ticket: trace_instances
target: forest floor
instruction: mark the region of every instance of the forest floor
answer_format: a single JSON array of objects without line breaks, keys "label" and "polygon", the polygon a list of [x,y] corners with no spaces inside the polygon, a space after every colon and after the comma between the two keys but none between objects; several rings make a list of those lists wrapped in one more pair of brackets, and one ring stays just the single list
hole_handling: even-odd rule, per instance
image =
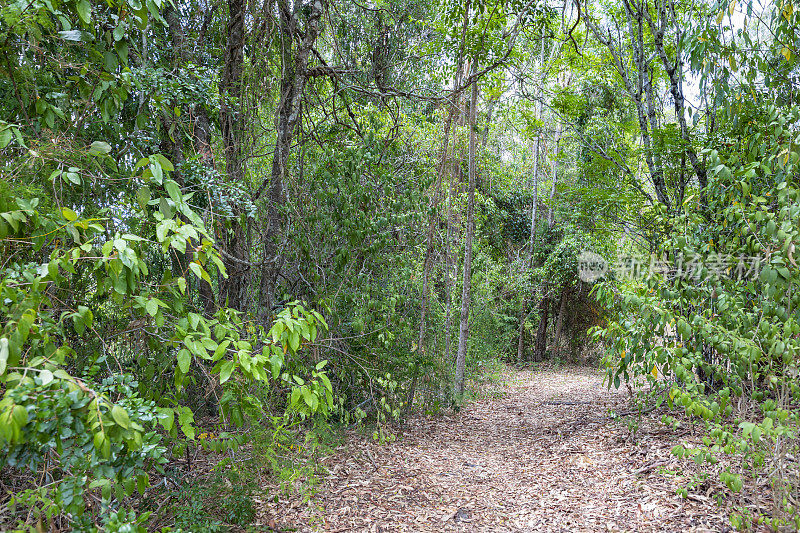
[{"label": "forest floor", "polygon": [[[261,502],[258,521],[279,531],[372,532],[405,531],[727,531],[727,511],[716,503],[718,498],[725,504],[722,488],[715,483],[697,480],[690,461],[680,461],[669,453],[672,446],[680,442],[699,442],[689,427],[672,432],[658,422],[660,415],[653,413],[643,418],[634,443],[627,424],[609,418],[610,410],[625,411],[628,401],[628,392],[607,389],[596,369],[572,367],[537,371],[507,371],[494,386],[484,390],[456,414],[412,417],[396,441],[386,444],[375,442],[369,434],[349,432],[343,445],[322,460],[326,472],[313,494]],[[677,487],[690,485],[688,499],[676,495]]]}]

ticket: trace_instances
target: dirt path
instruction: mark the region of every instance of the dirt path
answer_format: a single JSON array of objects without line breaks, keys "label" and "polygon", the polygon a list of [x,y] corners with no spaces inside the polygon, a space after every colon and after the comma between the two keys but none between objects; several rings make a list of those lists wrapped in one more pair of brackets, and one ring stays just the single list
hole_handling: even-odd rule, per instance
[{"label": "dirt path", "polygon": [[570,368],[553,371],[509,373],[499,394],[467,404],[457,416],[417,417],[409,421],[402,437],[392,444],[379,445],[367,436],[352,434],[336,454],[325,461],[330,473],[309,502],[300,497],[264,504],[262,519],[282,530],[339,532],[358,531],[726,531],[723,513],[713,501],[712,490],[685,500],[675,495],[677,484],[688,481],[685,475],[664,476],[662,468],[678,471],[687,466],[671,457],[668,450],[677,442],[654,423],[644,424],[635,445],[628,442],[628,428],[607,418],[609,408],[625,409],[623,393],[604,388],[599,371]]}]

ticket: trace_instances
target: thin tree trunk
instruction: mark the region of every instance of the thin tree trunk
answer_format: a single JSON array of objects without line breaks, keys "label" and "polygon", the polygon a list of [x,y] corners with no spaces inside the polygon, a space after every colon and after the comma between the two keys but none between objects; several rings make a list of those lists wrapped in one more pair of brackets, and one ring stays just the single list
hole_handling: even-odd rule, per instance
[{"label": "thin tree trunk", "polygon": [[455,114],[455,106],[450,105],[444,128],[444,136],[438,174],[433,194],[428,208],[429,214],[429,220],[426,238],[426,251],[423,266],[423,284],[421,298],[420,320],[418,336],[418,353],[425,354],[425,322],[428,300],[430,271],[433,261],[433,254],[435,246],[435,229],[438,217],[435,211],[440,201],[442,182],[446,165],[452,121]]},{"label": "thin tree trunk", "polygon": [[540,317],[535,344],[534,359],[537,363],[543,361],[546,349],[547,328],[549,321],[549,300],[546,296],[541,299],[539,306]]},{"label": "thin tree trunk", "polygon": [[[455,391],[458,398],[463,396],[465,384],[465,372],[467,345],[469,333],[469,316],[471,285],[472,245],[474,230],[474,211],[476,180],[476,147],[477,141],[475,132],[476,112],[478,91],[477,78],[473,83],[470,105],[469,124],[469,181],[464,262],[459,341],[456,363],[455,384]],[[472,74],[477,72],[477,61],[473,61],[472,68]]]},{"label": "thin tree trunk", "polygon": [[[535,138],[533,178],[534,191],[533,196],[533,204],[531,210],[531,221],[528,254],[526,265],[526,272],[532,269],[535,246],[535,238],[536,222],[538,206],[538,174],[540,134]],[[517,361],[520,365],[524,359],[524,327],[527,315],[526,310],[528,302],[527,290],[523,296],[519,316],[519,331],[517,351]],[[540,116],[541,108],[541,102],[537,107],[536,119]]]},{"label": "thin tree trunk", "polygon": [[[205,167],[209,169],[213,169],[214,165],[210,141],[211,137],[210,124],[206,110],[203,106],[199,106],[196,112],[197,118],[194,130],[194,137],[195,151],[199,154],[200,160]],[[208,317],[212,316],[216,309],[216,304],[212,287],[210,283],[201,279],[199,282],[199,297],[203,310],[204,315]]]},{"label": "thin tree trunk", "polygon": [[494,112],[498,99],[497,96],[489,99],[487,106],[487,118],[486,123],[483,130],[481,144],[482,149],[485,149],[488,141],[488,136],[492,119]]},{"label": "thin tree trunk", "polygon": [[[455,153],[455,139],[453,147],[454,152],[452,157],[451,164],[452,168],[447,210],[447,225],[446,260],[446,296],[445,327],[445,360],[448,364],[452,364],[451,353],[452,300],[452,281],[454,267],[453,260],[455,256],[451,252],[451,247],[453,238],[454,224],[454,217],[453,202],[458,192],[461,181],[461,164]],[[458,116],[458,126],[464,127],[464,113],[460,112]],[[455,104],[459,110],[461,105],[456,100]]]},{"label": "thin tree trunk", "polygon": [[564,323],[564,318],[566,311],[566,303],[567,299],[566,296],[567,292],[565,287],[562,290],[559,310],[555,328],[554,343],[554,349],[553,354],[557,357],[560,353],[560,345],[562,330]]},{"label": "thin tree trunk", "polygon": [[552,175],[553,181],[549,199],[550,204],[548,214],[548,227],[552,227],[554,219],[554,203],[557,181],[558,160],[559,152],[559,147],[562,131],[562,125],[559,123],[557,127],[554,140],[555,144],[552,162]]},{"label": "thin tree trunk", "polygon": [[452,256],[451,251],[452,229],[453,224],[452,215],[452,205],[455,192],[456,174],[454,169],[451,174],[450,192],[448,197],[447,214],[446,242],[445,247],[445,320],[444,324],[445,346],[445,360],[449,365],[451,362],[451,342],[452,310]]},{"label": "thin tree trunk", "polygon": [[440,201],[442,182],[446,166],[452,122],[456,112],[457,101],[459,97],[458,86],[460,88],[463,68],[463,52],[469,20],[468,17],[470,4],[468,0],[465,6],[460,47],[458,55],[456,72],[454,79],[454,91],[448,109],[444,130],[441,157],[434,192],[429,207],[429,221],[426,239],[426,252],[423,264],[423,280],[418,341],[418,353],[423,354],[425,341],[425,323],[428,301],[428,287],[434,249],[434,232],[438,217],[435,210]]},{"label": "thin tree trunk", "polygon": [[522,302],[520,308],[518,320],[519,320],[519,326],[517,350],[517,362],[520,366],[524,361],[524,336],[525,332],[526,308],[528,302],[527,295],[523,294]]},{"label": "thin tree trunk", "polygon": [[[286,203],[285,183],[294,132],[300,120],[302,96],[308,77],[308,62],[311,51],[321,30],[321,20],[326,0],[314,0],[301,39],[299,24],[304,17],[305,4],[298,2],[291,5],[284,0],[278,0],[278,6],[282,41],[281,64],[282,68],[281,77],[280,99],[275,112],[276,141],[269,181],[265,181],[256,193],[256,201],[267,188],[267,226],[264,231],[264,254],[259,291],[259,319],[263,324],[269,321],[272,311],[274,293],[277,283],[281,260],[278,240],[283,235],[284,220],[283,209]],[[295,50],[295,41],[299,42]]]},{"label": "thin tree trunk", "polygon": [[[526,272],[530,271],[533,265],[533,261],[536,238],[535,239],[536,222],[538,206],[538,173],[539,151],[539,136],[536,137],[535,144],[534,169],[533,174],[534,185],[533,204],[531,211],[531,217],[530,236],[528,254],[526,265]],[[527,290],[523,297],[520,309],[519,320],[519,334],[517,352],[517,361],[521,364],[524,359],[524,327],[527,315],[526,310],[528,302]]]},{"label": "thin tree trunk", "polygon": [[[628,47],[624,42],[615,43],[610,32],[606,33],[589,17],[584,17],[587,26],[598,41],[608,48],[612,61],[623,82],[627,92],[635,104],[645,159],[658,201],[667,207],[671,207],[671,200],[669,196],[663,174],[663,170],[654,157],[652,134],[648,121],[648,114],[643,99],[647,99],[646,88],[652,90],[652,85],[645,87],[643,74],[652,70],[651,63],[655,58],[647,55],[643,47],[643,37],[637,39],[642,33],[643,9],[636,10],[629,2],[623,1],[628,19],[627,34],[630,38],[631,59],[624,57],[622,51]],[[615,22],[617,33],[624,31]],[[636,78],[632,75],[635,70]]]},{"label": "thin tree trunk", "polygon": [[[531,210],[531,222],[527,261],[525,265],[526,273],[532,268],[536,240],[535,236],[537,212],[538,212],[538,185],[539,159],[541,135],[541,130],[536,135],[534,147],[533,188],[533,204]],[[523,294],[519,315],[519,327],[517,351],[517,363],[521,365],[524,361],[524,352],[525,324],[528,314],[526,311],[529,303],[529,291],[526,290]],[[545,40],[543,35],[540,40],[540,61],[542,73],[542,77],[540,84],[543,86],[546,75],[545,60]],[[542,114],[542,100],[538,99],[535,111],[535,118],[538,122]],[[552,60],[555,53],[556,46],[552,51],[550,60]]]},{"label": "thin tree trunk", "polygon": [[[246,7],[244,0],[228,0],[229,14],[223,74],[220,83],[221,102],[220,111],[220,126],[228,180],[232,183],[243,184],[245,173],[242,154],[244,121],[239,103],[242,92],[242,84],[245,31],[244,23]],[[221,304],[241,310],[246,310],[246,293],[249,283],[249,247],[247,241],[247,230],[241,222],[243,213],[240,206],[234,206],[231,222],[232,231],[225,232],[224,247],[227,253],[223,260],[229,277],[221,281],[220,294]]]},{"label": "thin tree trunk", "polygon": [[664,41],[667,26],[671,23],[674,27],[676,38],[676,43],[680,44],[684,32],[676,15],[674,0],[668,0],[657,5],[656,22],[647,10],[642,9],[642,14],[647,20],[649,26],[654,36],[654,45],[670,81],[670,91],[673,98],[674,110],[680,127],[681,137],[685,146],[685,152],[696,175],[700,186],[701,202],[703,206],[707,205],[706,193],[707,181],[707,173],[705,165],[697,156],[690,137],[685,111],[685,100],[682,85],[683,79],[681,53],[679,47],[675,51],[676,58],[674,62],[669,59]]}]

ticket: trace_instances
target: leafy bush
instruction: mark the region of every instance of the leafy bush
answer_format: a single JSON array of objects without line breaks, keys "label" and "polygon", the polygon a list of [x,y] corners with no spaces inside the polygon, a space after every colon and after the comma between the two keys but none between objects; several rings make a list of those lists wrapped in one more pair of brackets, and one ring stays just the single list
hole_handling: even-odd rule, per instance
[{"label": "leafy bush", "polygon": [[797,451],[800,413],[795,405],[800,396],[800,277],[797,254],[800,249],[800,155],[789,132],[796,131],[800,118],[797,110],[781,111],[769,106],[761,115],[767,126],[743,125],[740,144],[727,154],[712,150],[707,151],[711,173],[705,201],[696,196],[686,200],[683,213],[662,220],[674,229],[659,251],[675,268],[644,280],[620,284],[600,283],[594,293],[608,306],[621,305],[619,318],[597,334],[615,348],[616,355],[609,367],[609,380],[619,387],[620,380],[647,379],[658,393],[663,389],[659,376],[668,376],[668,402],[705,421],[708,433],[703,448],[676,447],[673,453],[715,463],[723,455],[735,465],[720,474],[720,480],[733,492],[759,490],[748,486],[765,470],[773,473],[775,508],[771,523],[774,528],[799,519],[786,495],[797,489],[797,480],[783,475],[786,455]]}]

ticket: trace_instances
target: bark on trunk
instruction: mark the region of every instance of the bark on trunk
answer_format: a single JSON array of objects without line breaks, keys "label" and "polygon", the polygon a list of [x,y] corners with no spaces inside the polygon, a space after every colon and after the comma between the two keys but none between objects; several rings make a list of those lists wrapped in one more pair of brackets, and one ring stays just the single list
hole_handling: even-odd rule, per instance
[{"label": "bark on trunk", "polygon": [[[627,23],[626,35],[630,37],[630,44],[615,41],[610,30],[606,33],[588,17],[584,18],[587,26],[597,40],[609,50],[614,65],[622,80],[626,90],[635,105],[645,159],[658,202],[670,208],[672,203],[669,196],[663,174],[663,169],[654,151],[651,128],[653,123],[648,116],[653,107],[653,87],[649,80],[652,70],[651,64],[654,59],[644,48],[643,21],[645,9],[638,5],[632,5],[628,0],[623,0]],[[631,51],[631,58],[623,57],[623,51],[629,47]],[[618,35],[624,31],[617,26]]]},{"label": "bark on trunk", "polygon": [[540,319],[537,331],[535,346],[534,359],[536,362],[540,362],[544,360],[545,353],[546,349],[547,329],[549,321],[549,311],[550,305],[548,297],[544,297],[540,302],[539,307]]},{"label": "bark on trunk", "polygon": [[[531,210],[531,222],[527,261],[526,262],[526,273],[532,268],[536,239],[535,235],[537,214],[538,210],[538,179],[541,132],[537,132],[534,144],[533,188],[533,204]],[[523,295],[519,315],[519,327],[517,351],[517,363],[521,365],[524,361],[524,344],[525,322],[528,316],[527,309],[529,302],[529,297],[533,296],[527,289]],[[543,35],[540,42],[541,47],[540,54],[540,59],[542,74],[541,84],[543,85],[546,76],[545,59],[545,40]],[[542,100],[538,99],[535,111],[535,118],[538,122],[542,114]],[[551,54],[555,53],[554,49]]]},{"label": "bark on trunk", "polygon": [[[229,15],[223,74],[220,83],[221,102],[220,111],[220,123],[227,175],[230,182],[240,184],[244,181],[244,167],[242,154],[244,119],[239,100],[242,93],[243,57],[244,53],[245,31],[244,23],[246,7],[244,0],[228,0]],[[225,232],[223,242],[226,253],[223,257],[228,277],[220,280],[220,303],[245,312],[247,306],[247,297],[246,292],[249,285],[249,250],[247,235],[247,229],[243,224],[244,214],[240,206],[234,206],[231,221],[232,231]]]},{"label": "bark on trunk", "polygon": [[[654,36],[654,46],[668,76],[670,84],[670,92],[673,98],[675,114],[680,126],[681,136],[685,146],[685,152],[698,179],[701,191],[701,205],[706,206],[707,202],[705,190],[707,186],[707,173],[706,168],[695,152],[689,133],[685,110],[685,100],[682,88],[682,66],[680,45],[684,31],[681,26],[676,14],[674,0],[666,0],[657,4],[656,17],[655,22],[648,10],[643,10],[643,14]],[[677,46],[675,50],[675,60],[671,61],[667,54],[667,49],[663,40],[669,25],[674,27]]]},{"label": "bark on trunk", "polygon": [[[453,234],[455,226],[453,204],[454,199],[458,193],[461,181],[461,167],[460,160],[454,152],[451,163],[452,164],[450,187],[447,210],[447,238],[445,254],[446,254],[446,300],[445,323],[445,360],[448,364],[452,364],[451,351],[452,301],[452,288],[453,270],[457,267],[453,263],[454,256],[451,252],[452,242],[454,239]],[[464,113],[459,113],[458,118],[458,126],[464,127]],[[457,109],[461,109],[457,99],[455,103]]]},{"label": "bark on trunk", "polygon": [[[458,351],[456,361],[455,386],[455,392],[458,399],[463,396],[465,384],[465,369],[467,345],[469,333],[469,316],[471,285],[472,245],[474,230],[474,209],[476,178],[476,147],[477,141],[474,129],[475,124],[478,91],[477,79],[473,82],[470,105],[469,126],[470,141],[469,146],[469,183],[467,209],[463,282]],[[477,72],[477,61],[473,61],[472,69],[473,74]]]},{"label": "bark on trunk", "polygon": [[[199,156],[203,166],[210,169],[214,169],[213,155],[210,142],[211,138],[210,124],[206,110],[203,106],[198,106],[196,113],[196,123],[194,129],[194,144],[195,151]],[[216,304],[213,289],[210,283],[204,280],[199,280],[199,297],[203,312],[206,317],[212,316],[216,310]]]},{"label": "bark on trunk", "polygon": [[560,354],[560,346],[563,324],[564,326],[564,318],[566,311],[566,302],[567,300],[566,295],[567,293],[566,288],[562,289],[560,305],[555,328],[553,351],[554,358]]},{"label": "bark on trunk", "polygon": [[548,212],[548,227],[552,227],[554,220],[554,202],[556,190],[557,180],[558,160],[560,140],[562,132],[562,125],[559,123],[556,130],[554,142],[555,146],[552,161],[552,187],[550,192],[549,201],[550,204]]},{"label": "bark on trunk", "polygon": [[[536,240],[535,236],[536,222],[538,206],[538,173],[540,136],[538,134],[535,140],[533,178],[534,191],[533,196],[533,204],[531,210],[531,221],[528,254],[526,265],[526,272],[532,268]],[[521,364],[524,360],[524,327],[527,316],[526,310],[528,303],[528,291],[526,291],[523,297],[519,315],[519,333],[517,351],[517,362]],[[537,110],[537,120],[540,112],[540,105]]]},{"label": "bark on trunk", "polygon": [[[256,199],[267,189],[267,226],[265,230],[265,245],[259,292],[259,320],[268,323],[272,313],[273,299],[281,264],[280,245],[278,241],[283,236],[284,218],[283,210],[286,202],[285,184],[288,162],[295,130],[300,121],[302,97],[308,77],[308,61],[313,46],[320,32],[321,19],[326,0],[314,0],[303,33],[299,26],[305,4],[298,2],[290,4],[285,0],[278,0],[278,6],[282,38],[280,99],[275,113],[276,141],[270,178],[262,184],[256,195]],[[293,44],[298,41],[297,47]]]},{"label": "bark on trunk", "polygon": [[455,106],[450,106],[445,124],[441,159],[437,179],[428,209],[429,213],[429,220],[426,238],[427,243],[423,266],[423,284],[421,298],[420,320],[418,336],[418,354],[425,354],[425,323],[428,301],[428,288],[435,244],[435,228],[438,220],[438,216],[435,211],[440,201],[443,177],[446,165],[452,120],[455,113]]},{"label": "bark on trunk", "polygon": [[425,323],[428,301],[428,287],[434,249],[434,234],[436,223],[438,219],[435,210],[440,201],[442,183],[446,167],[452,122],[457,110],[457,102],[460,94],[456,88],[460,87],[463,68],[463,52],[468,24],[468,16],[470,4],[469,0],[466,4],[462,30],[461,41],[453,87],[452,101],[448,107],[448,112],[444,128],[441,156],[436,183],[429,207],[429,221],[426,238],[426,252],[423,264],[423,280],[418,341],[418,353],[423,354],[425,349]]}]

